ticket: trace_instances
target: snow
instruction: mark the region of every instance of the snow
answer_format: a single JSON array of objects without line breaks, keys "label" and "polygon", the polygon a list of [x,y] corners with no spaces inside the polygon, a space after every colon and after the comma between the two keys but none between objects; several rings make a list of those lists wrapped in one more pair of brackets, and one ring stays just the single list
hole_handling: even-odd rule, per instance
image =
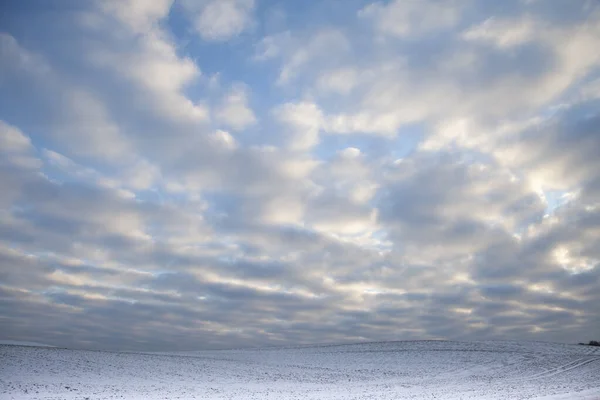
[{"label": "snow", "polygon": [[105,399],[300,399],[524,399],[556,400],[577,399],[600,400],[600,351],[598,347],[530,342],[470,342],[414,341],[304,347],[209,351],[178,353],[125,353],[0,345],[0,399],[100,400]]}]

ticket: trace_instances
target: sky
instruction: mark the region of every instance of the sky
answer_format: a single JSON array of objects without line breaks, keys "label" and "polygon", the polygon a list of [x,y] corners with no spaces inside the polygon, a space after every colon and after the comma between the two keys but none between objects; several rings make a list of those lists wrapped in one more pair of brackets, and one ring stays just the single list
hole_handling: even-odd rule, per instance
[{"label": "sky", "polygon": [[534,340],[573,343],[600,338],[600,34],[600,2],[593,0],[107,0],[8,0],[0,6],[0,339],[29,341],[64,347],[121,350],[183,350],[419,339],[474,340]]}]

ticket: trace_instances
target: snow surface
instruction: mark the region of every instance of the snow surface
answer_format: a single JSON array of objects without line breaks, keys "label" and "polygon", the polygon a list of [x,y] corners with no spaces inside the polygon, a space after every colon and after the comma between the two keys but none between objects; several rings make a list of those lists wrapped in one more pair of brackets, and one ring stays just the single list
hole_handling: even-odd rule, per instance
[{"label": "snow surface", "polygon": [[124,353],[0,345],[0,399],[63,399],[67,400],[134,399],[454,399],[533,399],[556,400],[579,399],[600,400],[600,347],[529,342],[470,342],[414,341],[307,347],[189,352],[185,353]]}]

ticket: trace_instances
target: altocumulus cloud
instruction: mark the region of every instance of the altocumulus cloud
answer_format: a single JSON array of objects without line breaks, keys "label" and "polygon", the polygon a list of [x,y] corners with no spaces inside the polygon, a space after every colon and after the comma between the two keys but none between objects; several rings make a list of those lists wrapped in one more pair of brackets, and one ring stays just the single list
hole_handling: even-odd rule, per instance
[{"label": "altocumulus cloud", "polygon": [[573,342],[592,338],[600,332],[600,72],[600,7],[596,1],[459,0],[314,2],[243,0],[50,2],[29,0],[4,2],[0,19],[0,330],[1,338],[87,348],[165,350],[397,339],[523,339]]}]

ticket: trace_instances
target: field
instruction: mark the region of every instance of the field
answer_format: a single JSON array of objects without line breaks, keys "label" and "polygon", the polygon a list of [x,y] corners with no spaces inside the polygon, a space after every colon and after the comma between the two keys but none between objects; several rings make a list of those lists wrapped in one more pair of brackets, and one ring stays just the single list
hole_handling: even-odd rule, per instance
[{"label": "field", "polygon": [[136,399],[378,399],[600,399],[600,348],[596,347],[532,342],[474,342],[411,341],[306,347],[208,351],[180,353],[123,353],[5,345],[0,345],[0,399],[67,399],[71,400]]}]

